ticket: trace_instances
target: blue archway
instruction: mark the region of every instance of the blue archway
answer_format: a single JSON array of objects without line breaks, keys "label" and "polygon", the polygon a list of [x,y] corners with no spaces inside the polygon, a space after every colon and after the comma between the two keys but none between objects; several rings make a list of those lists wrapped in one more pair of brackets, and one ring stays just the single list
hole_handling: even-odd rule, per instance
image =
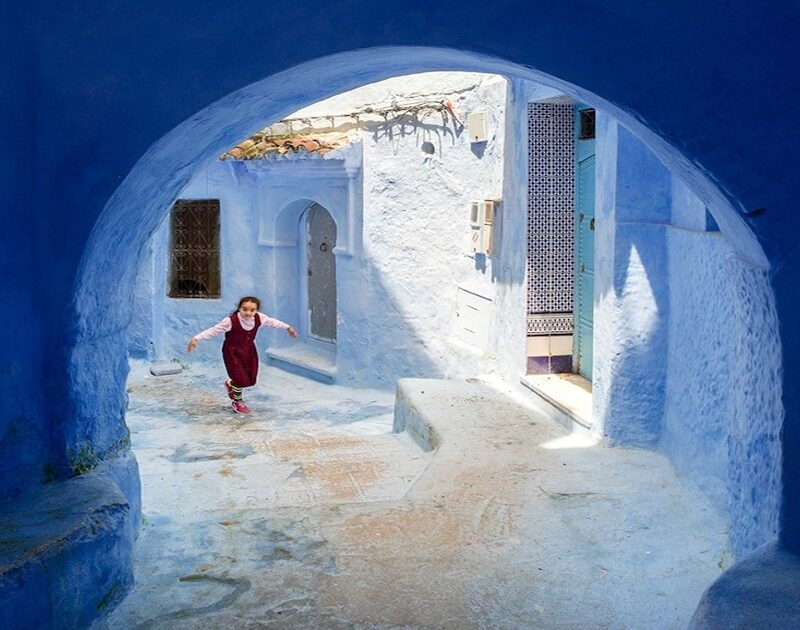
[{"label": "blue archway", "polygon": [[[539,82],[610,113],[641,139],[672,172],[679,174],[702,201],[716,210],[715,219],[738,254],[765,271],[768,267],[767,258],[756,238],[744,222],[734,200],[711,177],[632,113],[579,87],[537,71],[488,56],[447,49],[391,47],[343,53],[309,62],[272,76],[217,101],[171,131],[148,150],[124,180],[106,206],[92,232],[76,279],[74,306],[76,341],[69,368],[73,384],[71,391],[79,429],[72,436],[67,426],[66,445],[75,443],[78,432],[84,436],[101,409],[117,407],[124,394],[124,344],[120,341],[127,323],[123,309],[115,310],[107,305],[128,303],[141,247],[162,219],[165,211],[196,171],[246,135],[309,103],[343,91],[392,76],[435,70],[481,71]],[[105,334],[106,361],[117,378],[109,380],[95,364],[99,321]]]}]

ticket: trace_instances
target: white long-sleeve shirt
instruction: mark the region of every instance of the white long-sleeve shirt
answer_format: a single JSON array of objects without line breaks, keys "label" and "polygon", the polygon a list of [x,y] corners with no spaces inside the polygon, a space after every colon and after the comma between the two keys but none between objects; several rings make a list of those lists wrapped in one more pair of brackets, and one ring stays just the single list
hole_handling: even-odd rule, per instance
[{"label": "white long-sleeve shirt", "polygon": [[[226,332],[230,331],[232,327],[230,317],[226,317],[215,325],[201,332],[193,337],[197,340],[205,340]],[[268,316],[258,311],[256,314],[260,321],[260,325],[280,329],[288,329],[290,325],[277,319]],[[255,317],[249,320],[245,319],[237,312],[236,314],[243,329],[247,331],[252,330],[255,325]]]}]

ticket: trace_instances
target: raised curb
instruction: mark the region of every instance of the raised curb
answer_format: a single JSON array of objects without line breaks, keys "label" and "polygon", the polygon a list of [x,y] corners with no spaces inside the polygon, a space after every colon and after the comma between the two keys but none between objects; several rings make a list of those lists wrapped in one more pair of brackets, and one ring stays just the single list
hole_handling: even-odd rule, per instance
[{"label": "raised curb", "polygon": [[426,379],[417,379],[405,378],[398,381],[397,385],[393,427],[393,433],[407,432],[420,447],[424,451],[429,452],[438,448],[442,442],[441,435],[435,428],[428,417],[415,406],[413,399],[420,392],[424,393]]}]

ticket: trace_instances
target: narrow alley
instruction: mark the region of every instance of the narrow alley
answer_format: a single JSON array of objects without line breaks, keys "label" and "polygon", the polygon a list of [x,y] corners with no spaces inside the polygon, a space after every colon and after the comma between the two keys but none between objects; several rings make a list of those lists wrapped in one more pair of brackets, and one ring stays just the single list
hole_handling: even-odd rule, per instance
[{"label": "narrow alley", "polygon": [[180,375],[155,377],[138,361],[130,375],[128,423],[142,478],[143,523],[135,554],[135,588],[125,601],[94,628],[685,628],[705,587],[730,564],[725,523],[700,494],[676,477],[666,457],[651,451],[597,446],[586,436],[568,434],[518,393],[492,381],[402,380],[397,406],[403,419],[423,425],[434,438],[423,449],[406,432],[392,433],[395,399],[391,393],[320,384],[263,365],[261,381],[248,401],[254,412],[246,417],[229,412],[218,367],[192,364]]}]

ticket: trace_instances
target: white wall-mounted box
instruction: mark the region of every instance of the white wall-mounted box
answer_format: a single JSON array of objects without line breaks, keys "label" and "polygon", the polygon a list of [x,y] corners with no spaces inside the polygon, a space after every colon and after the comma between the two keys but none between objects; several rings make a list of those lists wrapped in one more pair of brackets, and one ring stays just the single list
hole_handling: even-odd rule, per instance
[{"label": "white wall-mounted box", "polygon": [[453,336],[461,341],[483,350],[487,348],[489,333],[489,326],[492,309],[492,300],[469,290],[459,287],[457,293],[456,311],[454,325]]},{"label": "white wall-mounted box", "polygon": [[479,201],[475,201],[470,204],[470,226],[478,228],[482,226],[484,222],[484,206]]},{"label": "white wall-mounted box", "polygon": [[483,201],[475,201],[471,202],[469,216],[470,230],[467,242],[467,246],[468,252],[474,254],[478,253],[490,256],[493,254],[493,228],[498,208],[499,201],[487,199]]},{"label": "white wall-mounted box", "polygon": [[488,140],[487,121],[486,111],[482,110],[477,110],[470,113],[467,120],[467,126],[470,142],[474,143],[481,142],[485,142]]},{"label": "white wall-mounted box", "polygon": [[483,253],[483,248],[484,206],[482,202],[474,201],[470,203],[469,218],[469,231],[467,239],[467,252],[471,254],[479,253]]},{"label": "white wall-mounted box", "polygon": [[495,220],[499,202],[500,201],[492,199],[488,199],[483,201],[483,220],[484,224],[489,225],[493,225]]}]

